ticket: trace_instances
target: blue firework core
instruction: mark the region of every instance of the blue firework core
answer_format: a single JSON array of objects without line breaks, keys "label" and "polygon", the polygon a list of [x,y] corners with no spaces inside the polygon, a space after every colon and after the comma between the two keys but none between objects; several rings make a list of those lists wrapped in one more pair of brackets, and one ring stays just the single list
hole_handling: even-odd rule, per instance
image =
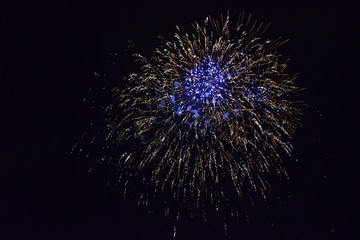
[{"label": "blue firework core", "polygon": [[185,79],[185,83],[186,93],[189,98],[195,103],[210,102],[214,105],[220,100],[222,99],[225,92],[226,79],[229,77],[219,65],[214,61],[210,59],[206,59],[197,66],[190,70],[189,75]]},{"label": "blue firework core", "polygon": [[[177,94],[169,96],[169,99],[177,116],[182,116],[189,113],[193,116],[186,121],[186,122],[190,127],[195,119],[202,119],[201,123],[197,123],[206,127],[211,125],[210,119],[204,114],[209,106],[219,106],[224,99],[229,100],[229,96],[231,97],[231,91],[227,87],[228,82],[231,80],[231,76],[228,72],[226,68],[217,62],[209,58],[207,58],[192,68],[184,77],[182,83],[174,82],[174,87]],[[221,113],[226,120],[229,116],[229,112]]]}]

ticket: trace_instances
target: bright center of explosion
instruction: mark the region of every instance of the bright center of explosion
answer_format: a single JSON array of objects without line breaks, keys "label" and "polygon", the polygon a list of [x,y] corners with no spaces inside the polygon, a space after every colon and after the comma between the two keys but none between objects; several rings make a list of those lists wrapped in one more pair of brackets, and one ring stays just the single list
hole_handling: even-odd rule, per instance
[{"label": "bright center of explosion", "polygon": [[[184,80],[182,83],[174,82],[174,89],[176,94],[170,96],[172,104],[175,104],[176,115],[181,116],[185,113],[190,112],[192,116],[192,119],[201,118],[207,107],[216,107],[220,105],[222,100],[231,98],[231,90],[226,89],[227,83],[231,80],[231,76],[227,73],[226,68],[223,67],[215,61],[209,58],[207,58],[195,66],[184,76]],[[224,118],[228,117],[229,113],[225,113]],[[209,123],[209,119],[206,119],[205,125]]]},{"label": "bright center of explosion", "polygon": [[185,87],[188,97],[195,103],[210,103],[215,106],[219,100],[223,99],[226,92],[225,87],[227,78],[230,78],[218,64],[214,61],[210,59],[206,59],[200,64],[191,70],[189,74],[185,79]]}]

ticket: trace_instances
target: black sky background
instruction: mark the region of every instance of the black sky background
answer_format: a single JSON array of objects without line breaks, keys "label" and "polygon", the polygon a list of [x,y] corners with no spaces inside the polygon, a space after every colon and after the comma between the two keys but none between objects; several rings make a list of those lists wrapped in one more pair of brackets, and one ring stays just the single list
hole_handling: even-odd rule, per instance
[{"label": "black sky background", "polygon": [[[126,51],[130,39],[135,45],[133,50],[149,57],[159,42],[157,35],[172,38],[176,25],[189,31],[192,21],[202,21],[209,14],[216,17],[228,10],[235,15],[244,11],[252,14],[255,18],[272,24],[267,36],[281,36],[292,39],[281,49],[284,53],[291,54],[290,73],[300,73],[298,83],[307,89],[303,97],[309,105],[303,117],[303,126],[297,131],[294,141],[294,159],[285,163],[291,179],[275,188],[283,198],[281,203],[272,203],[270,207],[256,206],[250,209],[250,223],[241,222],[231,226],[232,239],[356,239],[359,223],[357,207],[359,200],[358,172],[359,168],[357,146],[360,139],[355,134],[358,114],[357,89],[358,85],[356,72],[358,61],[355,52],[355,39],[358,32],[356,6],[344,1],[328,2],[297,3],[261,1],[196,1],[192,2],[166,1],[162,2],[144,1],[81,2],[75,1],[49,1],[30,3],[25,2],[19,3],[12,2],[0,5],[0,21],[1,97],[2,140],[0,213],[0,234],[5,234],[1,239],[171,239],[172,227],[161,216],[146,214],[131,201],[120,201],[118,193],[106,185],[107,178],[102,171],[88,175],[89,162],[81,156],[71,154],[71,149],[83,130],[87,115],[80,104],[90,86],[112,86],[121,81],[121,77],[135,70],[130,53]],[[178,239],[223,239],[224,233],[221,224],[215,222],[207,225],[191,223],[182,225],[178,231]],[[93,78],[94,72],[109,74],[107,78]]]}]

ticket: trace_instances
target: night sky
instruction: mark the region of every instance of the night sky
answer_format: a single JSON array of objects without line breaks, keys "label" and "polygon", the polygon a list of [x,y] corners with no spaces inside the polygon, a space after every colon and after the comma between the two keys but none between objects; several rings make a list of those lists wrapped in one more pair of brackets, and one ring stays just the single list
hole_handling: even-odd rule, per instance
[{"label": "night sky", "polygon": [[[354,126],[358,124],[358,80],[358,59],[355,53],[355,38],[358,32],[356,7],[341,1],[312,2],[308,4],[303,1],[296,3],[264,1],[166,1],[162,2],[146,1],[118,1],[105,2],[99,1],[44,1],[36,3],[9,3],[0,5],[0,47],[1,112],[2,126],[1,153],[0,239],[116,239],[123,240],[146,239],[166,240],[172,238],[172,224],[158,214],[148,214],[131,200],[121,200],[119,192],[108,186],[107,168],[88,174],[91,164],[85,157],[70,153],[72,148],[84,129],[84,122],[93,116],[83,107],[82,100],[89,87],[109,87],[123,84],[121,77],[134,71],[137,65],[132,63],[131,53],[138,52],[149,58],[160,41],[157,36],[161,35],[168,39],[173,37],[176,25],[185,30],[191,30],[190,24],[195,21],[201,22],[209,13],[216,18],[228,10],[233,15],[243,12],[250,13],[258,20],[271,23],[267,36],[272,37],[282,36],[291,40],[279,50],[291,56],[289,73],[299,73],[298,85],[307,89],[302,97],[309,105],[302,117],[303,126],[297,130],[294,140],[294,158],[286,161],[285,165],[290,177],[289,181],[277,182],[273,189],[280,197],[281,203],[274,201],[268,204],[259,204],[249,208],[249,222],[232,223],[229,231],[234,239],[356,239],[356,233],[360,223],[357,210],[359,199],[359,156],[357,147],[359,139]],[[214,220],[207,225],[194,222],[182,223],[178,229],[178,239],[224,239],[223,222]],[[105,78],[94,78],[94,72],[107,74]],[[130,52],[126,50],[130,44],[134,46]]]}]

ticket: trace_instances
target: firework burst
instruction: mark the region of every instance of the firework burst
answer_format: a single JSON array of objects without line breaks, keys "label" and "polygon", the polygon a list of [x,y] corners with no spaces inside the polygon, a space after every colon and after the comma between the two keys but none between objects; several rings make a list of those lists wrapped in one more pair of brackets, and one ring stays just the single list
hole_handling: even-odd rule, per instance
[{"label": "firework burst", "polygon": [[[284,153],[290,155],[292,147],[289,141],[299,123],[298,117],[301,113],[297,103],[289,99],[300,89],[294,85],[295,77],[284,73],[289,59],[277,53],[276,48],[284,42],[280,38],[274,41],[263,38],[263,33],[269,27],[241,14],[236,22],[231,23],[228,16],[218,21],[207,16],[203,25],[193,23],[194,30],[192,34],[182,33],[179,28],[173,41],[164,41],[150,60],[140,55],[134,55],[142,66],[138,73],[131,74],[126,78],[127,88],[114,90],[115,101],[107,107],[107,125],[104,135],[104,153],[106,161],[117,167],[119,185],[123,187],[125,194],[137,195],[140,203],[147,205],[160,199],[164,204],[166,211],[174,211],[178,217],[179,208],[193,216],[204,216],[209,207],[219,211],[229,207],[230,203],[250,195],[254,192],[258,192],[265,197],[265,192],[269,186],[266,177],[269,173],[274,172],[280,175],[287,175],[281,165],[281,157]],[[236,212],[236,208],[229,211]]]}]

